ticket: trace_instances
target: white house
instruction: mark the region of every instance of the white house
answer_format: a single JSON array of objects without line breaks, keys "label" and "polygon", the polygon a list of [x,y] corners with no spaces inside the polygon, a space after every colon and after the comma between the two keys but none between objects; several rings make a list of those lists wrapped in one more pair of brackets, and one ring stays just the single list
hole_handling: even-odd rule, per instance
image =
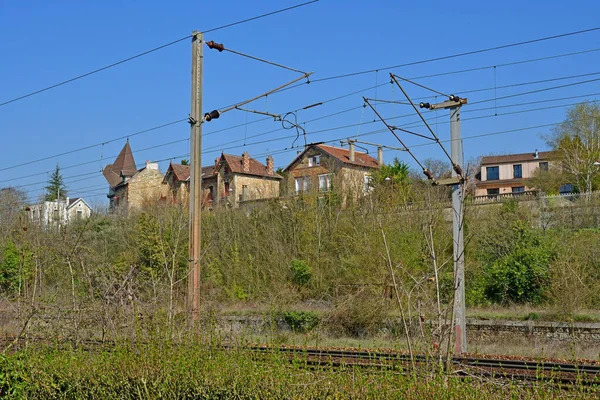
[{"label": "white house", "polygon": [[67,198],[54,201],[47,201],[29,206],[29,215],[32,222],[41,224],[45,227],[60,226],[66,226],[69,222],[81,219],[89,218],[91,214],[91,209],[87,203],[81,198],[75,198],[70,200],[67,196]]}]

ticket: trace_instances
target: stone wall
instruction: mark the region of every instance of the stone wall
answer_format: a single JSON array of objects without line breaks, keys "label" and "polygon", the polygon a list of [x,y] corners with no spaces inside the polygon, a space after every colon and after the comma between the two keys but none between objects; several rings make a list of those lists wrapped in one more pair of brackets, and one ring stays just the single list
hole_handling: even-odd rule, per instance
[{"label": "stone wall", "polygon": [[129,181],[127,187],[127,209],[130,211],[134,209],[139,209],[147,202],[156,202],[163,196],[167,195],[168,186],[162,184],[164,176],[158,169],[151,169],[147,168],[134,175]]}]

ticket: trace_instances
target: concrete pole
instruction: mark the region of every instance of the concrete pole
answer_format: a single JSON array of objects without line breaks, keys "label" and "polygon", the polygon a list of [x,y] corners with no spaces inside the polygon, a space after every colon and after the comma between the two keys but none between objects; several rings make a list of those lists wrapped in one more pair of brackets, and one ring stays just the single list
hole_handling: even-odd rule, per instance
[{"label": "concrete pole", "polygon": [[354,141],[348,140],[349,146],[349,161],[354,162],[355,160],[355,150]]},{"label": "concrete pole", "polygon": [[378,163],[380,167],[383,165],[383,147],[379,146],[377,149],[378,159]]},{"label": "concrete pole", "polygon": [[201,157],[202,147],[202,84],[203,62],[203,34],[195,31],[192,34],[192,75],[191,84],[190,141],[190,189],[189,204],[190,222],[188,292],[188,303],[191,319],[194,323],[199,320],[200,274],[201,203],[202,195],[201,181],[202,177]]},{"label": "concrete pole", "polygon": [[[453,186],[452,196],[453,236],[454,272],[455,295],[454,302],[455,330],[455,354],[459,355],[467,351],[466,324],[464,261],[463,218],[463,183],[458,183]],[[454,163],[463,166],[460,126],[460,106],[450,108],[451,136],[451,157]],[[454,170],[451,176],[455,177],[459,175]]]}]

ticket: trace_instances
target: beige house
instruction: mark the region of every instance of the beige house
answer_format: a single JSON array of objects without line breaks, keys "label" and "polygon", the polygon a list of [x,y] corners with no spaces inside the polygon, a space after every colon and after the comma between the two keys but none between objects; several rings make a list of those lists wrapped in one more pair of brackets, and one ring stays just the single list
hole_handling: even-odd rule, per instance
[{"label": "beige house", "polygon": [[67,213],[67,217],[68,221],[73,221],[86,219],[90,217],[92,212],[91,208],[83,198],[73,198],[68,200]]},{"label": "beige house", "polygon": [[135,209],[140,209],[146,201],[157,201],[164,197],[165,188],[163,184],[164,176],[159,170],[158,163],[154,163],[147,161],[144,167],[138,170],[136,166],[128,140],[114,162],[106,166],[103,170],[103,174],[109,184],[109,193],[107,196],[110,201],[110,208],[113,209],[119,207],[127,211]]},{"label": "beige house", "polygon": [[310,144],[291,162],[285,170],[287,174],[286,190],[288,194],[300,194],[308,192],[326,192],[335,187],[345,193],[349,193],[357,197],[369,191],[370,173],[380,167],[379,161],[365,153],[354,151],[353,147],[349,149],[335,147],[322,144]]},{"label": "beige house", "polygon": [[548,170],[549,166],[553,161],[555,152],[540,152],[536,151],[532,153],[526,153],[497,156],[484,156],[481,161],[480,180],[476,185],[475,196],[491,196],[512,193],[517,194],[536,189],[526,185],[527,179],[533,177],[537,169]]},{"label": "beige house", "polygon": [[[214,166],[202,167],[202,179],[203,195],[202,202],[205,207],[226,206],[237,207],[241,201],[275,198],[279,196],[279,190],[280,182],[283,178],[274,171],[274,159],[268,155],[265,165],[250,157],[247,151],[240,156],[222,153],[220,157],[216,158]],[[189,194],[190,166],[171,163],[167,171],[163,182],[168,188],[167,200],[174,203],[187,202]]]}]

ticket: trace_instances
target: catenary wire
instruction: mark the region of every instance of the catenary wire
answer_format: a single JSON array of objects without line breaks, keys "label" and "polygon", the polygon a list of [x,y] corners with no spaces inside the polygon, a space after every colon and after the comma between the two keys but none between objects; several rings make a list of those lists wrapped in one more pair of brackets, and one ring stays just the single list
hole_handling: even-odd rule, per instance
[{"label": "catenary wire", "polygon": [[[192,35],[188,35],[130,57],[121,60],[91,71],[63,81],[29,93],[0,103],[0,107],[47,91],[101,72],[144,56],[179,43],[192,37]],[[250,18],[209,29],[204,31],[204,33],[212,32],[258,19],[297,8],[319,1],[320,0],[314,0],[299,4]]]}]

